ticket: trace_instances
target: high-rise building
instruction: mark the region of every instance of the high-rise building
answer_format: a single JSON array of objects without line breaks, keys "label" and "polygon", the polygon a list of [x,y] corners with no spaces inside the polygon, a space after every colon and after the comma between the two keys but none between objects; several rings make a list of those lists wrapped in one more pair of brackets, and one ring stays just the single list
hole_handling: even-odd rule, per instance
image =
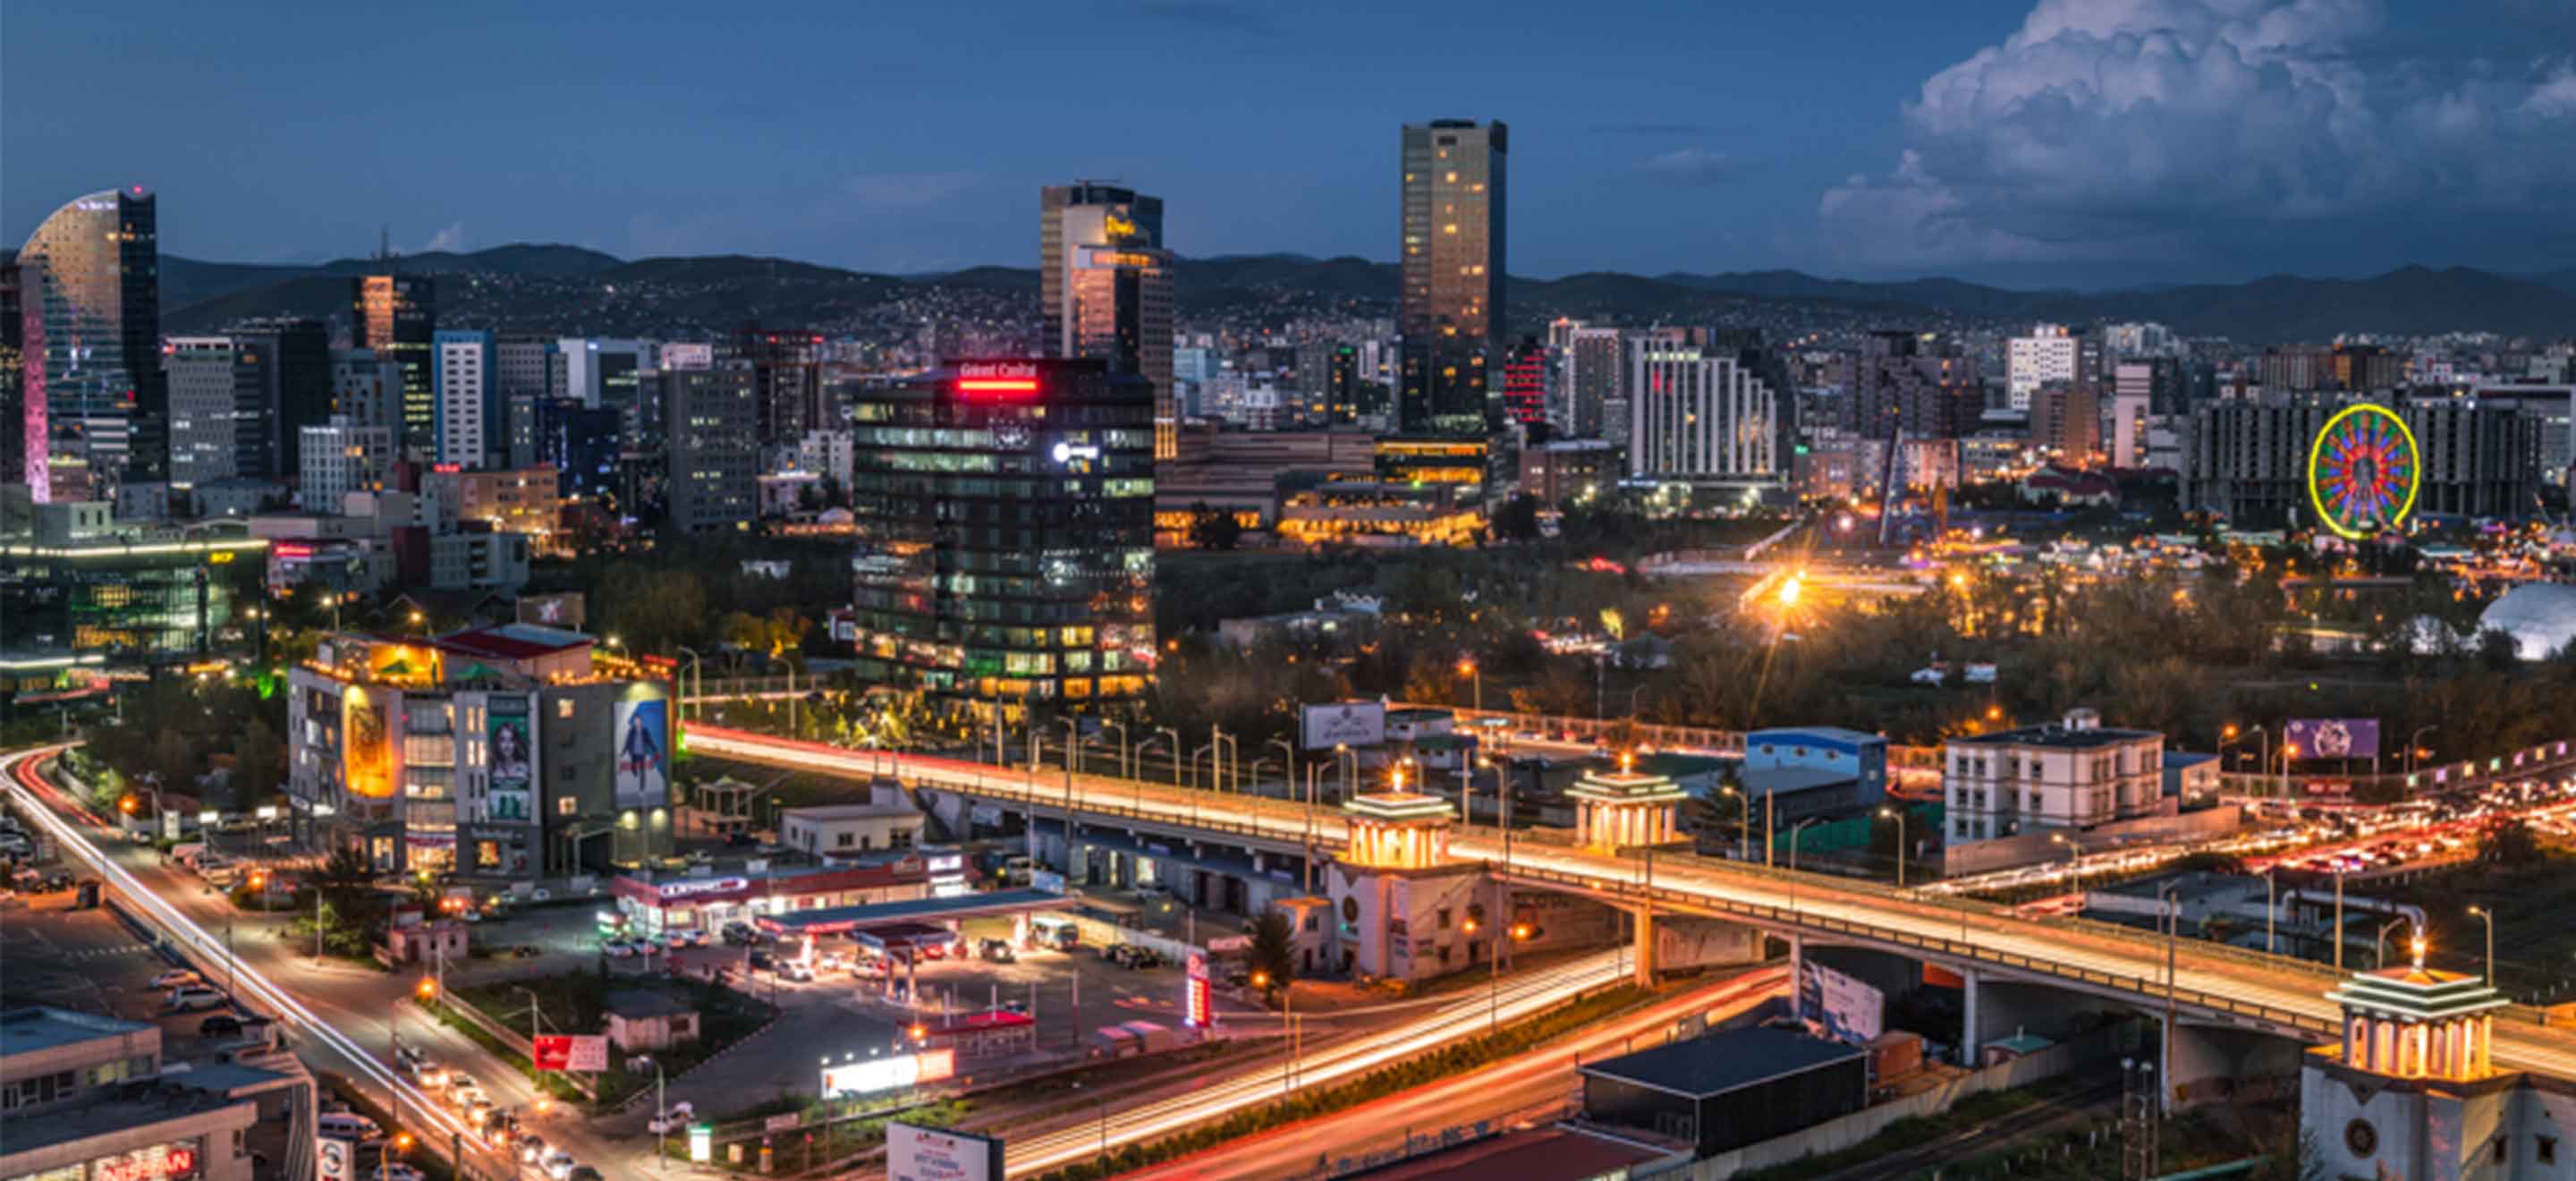
[{"label": "high-rise building", "polygon": [[1507,127],[1499,120],[1481,126],[1469,120],[1437,120],[1424,125],[1406,125],[1401,132],[1401,218],[1399,319],[1402,353],[1395,426],[1402,433],[1484,435],[1494,431],[1499,420],[1489,403],[1489,369],[1499,361],[1498,340],[1505,324]]},{"label": "high-rise building", "polygon": [[427,276],[387,273],[362,275],[352,279],[353,347],[372,350],[401,368],[397,443],[405,452],[419,457],[431,454],[435,445],[436,413],[433,349],[436,319],[434,282]]},{"label": "high-rise building", "polygon": [[911,687],[967,708],[1105,711],[1129,707],[1146,692],[1156,650],[1154,627],[1154,389],[1142,376],[1114,372],[1104,360],[962,360],[906,381],[868,388],[854,407],[855,641],[861,678]]},{"label": "high-rise building", "polygon": [[2078,377],[2080,339],[2061,325],[2039,324],[2030,335],[2011,338],[2007,345],[2007,395],[2011,409],[2028,411],[2034,392],[2051,381],[2074,383]]},{"label": "high-rise building", "polygon": [[613,509],[622,502],[619,468],[622,426],[621,415],[613,409],[586,407],[569,397],[551,399],[538,405],[537,448],[539,461],[560,472],[559,495],[564,501]]},{"label": "high-rise building", "polygon": [[557,395],[576,400],[586,407],[631,405],[636,395],[636,373],[658,367],[658,342],[646,339],[562,338],[554,358],[562,363],[559,381],[549,374]]},{"label": "high-rise building", "polygon": [[1569,342],[1563,358],[1566,395],[1571,433],[1577,437],[1612,437],[1614,442],[1624,442],[1624,436],[1608,436],[1605,424],[1605,409],[1610,402],[1624,400],[1628,366],[1622,330],[1616,328],[1579,326],[1569,333]]},{"label": "high-rise building", "polygon": [[327,421],[345,418],[353,425],[383,427],[391,432],[396,448],[402,447],[404,385],[407,375],[398,359],[364,348],[358,349],[335,349],[330,352],[330,381],[331,391]]},{"label": "high-rise building", "polygon": [[294,479],[301,471],[302,428],[329,422],[335,393],[333,357],[327,328],[319,319],[278,317],[239,322],[225,331],[235,342],[237,364],[257,369],[261,386],[259,403],[267,412],[259,423],[268,460],[262,470],[243,469],[242,475],[281,479]]},{"label": "high-rise building", "polygon": [[25,352],[25,307],[22,272],[14,249],[0,249],[0,484],[36,482],[27,465],[32,432],[40,437],[33,440],[34,454],[43,454],[43,418],[27,414]]},{"label": "high-rise building", "polygon": [[492,361],[497,396],[504,411],[503,435],[494,448],[502,454],[501,465],[513,469],[534,466],[540,459],[539,424],[542,406],[565,393],[551,384],[558,345],[554,338],[528,335],[506,335],[496,338]]},{"label": "high-rise building", "polygon": [[383,490],[397,451],[391,427],[379,424],[361,424],[347,416],[335,415],[327,424],[303,427],[300,454],[302,464],[298,494],[301,506],[308,512],[338,513],[348,492]]},{"label": "high-rise building", "polygon": [[1694,329],[1654,329],[1635,334],[1630,389],[1629,471],[1639,479],[1725,487],[1786,483],[1793,440],[1795,392],[1777,358],[1740,334]]},{"label": "high-rise building", "polygon": [[752,366],[758,412],[758,439],[764,445],[793,443],[812,430],[837,429],[841,416],[827,404],[823,375],[826,348],[824,335],[813,330],[765,328],[753,323],[737,331],[734,357]]},{"label": "high-rise building", "polygon": [[20,251],[24,388],[18,408],[25,419],[25,466],[38,503],[53,499],[49,472],[56,456],[85,466],[95,482],[167,480],[167,395],[158,351],[160,343],[156,197],[136,187],[91,193],[62,206],[37,226]]},{"label": "high-rise building", "polygon": [[437,462],[469,468],[500,467],[507,448],[501,435],[504,419],[499,393],[495,334],[488,330],[439,330],[434,338],[434,454]]},{"label": "high-rise building", "polygon": [[1840,426],[1863,438],[1886,439],[1900,431],[1908,438],[1957,438],[1974,432],[1983,410],[1984,386],[1975,359],[1961,356],[1931,335],[1899,330],[1869,332],[1853,358]]},{"label": "high-rise building", "polygon": [[263,433],[259,419],[260,375],[255,367],[245,373],[236,356],[236,342],[229,336],[170,337],[164,344],[164,364],[169,403],[170,482],[174,485],[191,486],[242,474],[243,428],[251,429],[254,454]]},{"label": "high-rise building", "polygon": [[2058,460],[2082,466],[2092,466],[2101,443],[2101,418],[2099,398],[2090,387],[2072,382],[2054,382],[2033,392],[2029,401],[2030,446],[2053,452]]},{"label": "high-rise building", "polygon": [[1056,358],[1098,358],[1108,362],[1114,372],[1138,374],[1154,383],[1154,458],[1166,461],[1177,457],[1179,413],[1174,398],[1171,256],[1163,245],[1163,201],[1125,188],[1086,181],[1067,186],[1046,186],[1041,193],[1042,354]]},{"label": "high-rise building", "polygon": [[1547,373],[1549,365],[1548,348],[1535,337],[1524,337],[1520,342],[1512,346],[1504,362],[1502,392],[1503,410],[1507,420],[1535,431],[1543,431],[1547,420]]},{"label": "high-rise building", "polygon": [[668,455],[666,494],[670,528],[682,533],[747,530],[757,517],[759,460],[757,385],[752,365],[736,362],[703,370],[682,370],[663,374]]}]

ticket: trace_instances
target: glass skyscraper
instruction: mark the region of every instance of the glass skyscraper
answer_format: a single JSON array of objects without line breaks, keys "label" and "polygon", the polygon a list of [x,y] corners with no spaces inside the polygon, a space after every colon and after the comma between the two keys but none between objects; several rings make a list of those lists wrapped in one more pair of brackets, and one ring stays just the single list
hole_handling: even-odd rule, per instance
[{"label": "glass skyscraper", "polygon": [[1068,186],[1047,186],[1041,192],[1041,273],[1044,356],[1067,358],[1098,358],[1109,362],[1113,371],[1142,375],[1153,383],[1155,459],[1176,458],[1178,414],[1174,399],[1171,257],[1163,248],[1162,199],[1114,186],[1082,182]]},{"label": "glass skyscraper", "polygon": [[91,193],[59,208],[39,225],[19,252],[25,367],[19,408],[25,419],[25,469],[38,501],[56,500],[50,474],[56,458],[84,461],[91,489],[65,489],[64,499],[101,497],[100,483],[167,480],[167,396],[160,359],[156,197],[137,187]]},{"label": "glass skyscraper", "polygon": [[1153,664],[1153,391],[1141,376],[1116,372],[1102,359],[957,361],[907,381],[866,390],[853,406],[854,622],[861,677],[917,690],[955,706],[979,710],[1104,711],[1129,707],[1146,691]]},{"label": "glass skyscraper", "polygon": [[1396,426],[1404,434],[1486,435],[1499,428],[1498,416],[1488,394],[1489,370],[1500,367],[1499,341],[1505,325],[1507,127],[1499,121],[1436,120],[1426,125],[1405,125],[1401,137],[1401,281],[1398,330],[1402,344]]},{"label": "glass skyscraper", "polygon": [[402,372],[398,441],[404,453],[425,459],[435,452],[437,420],[434,345],[436,315],[434,283],[428,276],[374,273],[352,279],[353,345],[400,364]]}]

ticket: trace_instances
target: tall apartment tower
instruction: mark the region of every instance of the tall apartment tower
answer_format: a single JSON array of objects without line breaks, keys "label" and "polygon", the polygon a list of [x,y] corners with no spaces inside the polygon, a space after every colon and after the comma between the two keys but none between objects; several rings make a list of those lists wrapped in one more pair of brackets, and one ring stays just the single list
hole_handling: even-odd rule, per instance
[{"label": "tall apartment tower", "polygon": [[1112,372],[1142,375],[1154,384],[1154,458],[1159,462],[1177,458],[1179,412],[1174,400],[1172,257],[1164,248],[1162,199],[1112,185],[1083,181],[1067,186],[1047,186],[1041,190],[1041,284],[1044,356],[1052,358],[1094,358],[1108,361]]},{"label": "tall apartment tower", "polygon": [[434,283],[428,276],[387,273],[356,276],[352,281],[353,348],[366,349],[401,366],[402,379],[396,439],[399,449],[417,456],[431,455],[436,443],[436,390],[434,347],[436,317]]},{"label": "tall apartment tower", "polygon": [[2031,409],[2032,395],[2048,382],[2078,382],[2082,341],[2063,326],[2043,323],[2036,326],[2030,335],[2010,338],[2007,345],[2007,392],[2011,408],[2024,411]]},{"label": "tall apartment tower", "polygon": [[496,467],[507,448],[495,357],[496,336],[491,330],[442,330],[435,333],[434,406],[434,461],[469,468]]},{"label": "tall apartment tower", "polygon": [[157,198],[139,186],[91,193],[62,206],[40,223],[19,252],[22,315],[23,387],[15,407],[24,419],[21,460],[37,501],[88,498],[96,493],[53,495],[49,472],[57,458],[85,465],[90,480],[158,482],[168,479],[167,389],[160,363]]},{"label": "tall apartment tower", "polygon": [[1401,279],[1398,328],[1402,343],[1396,425],[1403,434],[1489,435],[1500,418],[1489,399],[1489,370],[1500,366],[1500,339],[1505,322],[1507,128],[1501,121],[1436,120],[1424,125],[1406,125],[1401,132]]}]

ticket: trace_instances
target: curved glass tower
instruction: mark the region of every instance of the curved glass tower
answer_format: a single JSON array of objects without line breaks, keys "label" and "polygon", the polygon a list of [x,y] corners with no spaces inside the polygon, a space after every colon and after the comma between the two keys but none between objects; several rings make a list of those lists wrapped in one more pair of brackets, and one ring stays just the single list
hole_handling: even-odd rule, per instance
[{"label": "curved glass tower", "polygon": [[85,459],[90,480],[167,480],[167,399],[159,351],[156,199],[137,186],[88,194],[62,206],[40,224],[19,253],[25,311],[27,474],[39,500],[97,498],[102,489],[53,489],[48,471],[52,456]]}]

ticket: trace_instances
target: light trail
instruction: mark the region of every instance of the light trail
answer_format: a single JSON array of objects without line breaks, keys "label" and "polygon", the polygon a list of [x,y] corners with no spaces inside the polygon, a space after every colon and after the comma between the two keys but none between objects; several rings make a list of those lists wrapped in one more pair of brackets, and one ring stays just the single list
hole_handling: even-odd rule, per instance
[{"label": "light trail", "polygon": [[[25,813],[56,840],[58,847],[89,865],[99,876],[173,939],[198,963],[221,965],[230,974],[237,992],[244,993],[286,1019],[291,1028],[337,1052],[358,1074],[380,1086],[394,1100],[386,1109],[399,1122],[406,1100],[431,1136],[418,1137],[424,1149],[445,1156],[447,1146],[429,1143],[436,1135],[474,1144],[488,1155],[501,1154],[515,1176],[521,1165],[426,1094],[382,1064],[358,1044],[312,1012],[291,993],[227,950],[222,940],[202,928],[139,881],[57,813],[46,801],[57,794],[35,768],[70,747],[64,744],[0,755],[9,791]],[[473,1162],[488,1172],[488,1161]]]}]

